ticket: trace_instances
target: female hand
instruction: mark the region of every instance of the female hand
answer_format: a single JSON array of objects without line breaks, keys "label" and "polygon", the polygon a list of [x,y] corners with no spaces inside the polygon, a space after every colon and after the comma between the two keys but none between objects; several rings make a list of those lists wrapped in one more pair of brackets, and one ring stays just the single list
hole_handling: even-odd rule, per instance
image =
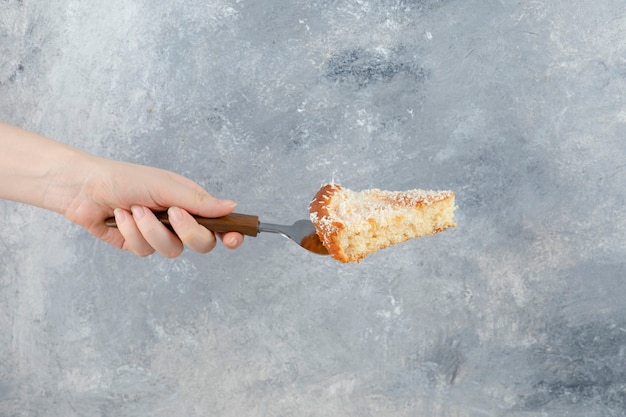
[{"label": "female hand", "polygon": [[[169,171],[151,167],[99,158],[31,132],[0,123],[0,148],[4,150],[0,155],[0,198],[21,202],[59,212],[75,223],[82,226],[93,235],[119,248],[127,250],[139,256],[146,256],[156,252],[166,257],[179,256],[185,245],[197,252],[206,253],[213,249],[216,243],[216,235],[197,223],[189,213],[207,217],[218,217],[231,213],[236,204],[228,200],[221,200],[212,196],[196,183],[189,179]],[[243,237],[240,233],[231,232],[219,236],[226,247],[233,249],[241,245]],[[169,218],[175,234],[157,220],[152,211],[168,210]],[[114,215],[119,228],[105,227],[104,220]]]},{"label": "female hand", "polygon": [[[76,195],[63,214],[72,221],[84,227],[95,236],[118,247],[132,252],[139,256],[151,255],[155,251],[166,257],[177,257],[183,250],[183,244],[198,253],[208,253],[216,246],[216,235],[196,222],[190,213],[206,217],[219,217],[231,213],[237,204],[233,201],[218,199],[212,196],[196,183],[184,177],[168,171],[150,167],[91,157],[89,172]],[[233,249],[241,245],[243,238],[241,234],[232,232],[219,236],[226,247]],[[153,212],[167,210],[170,223],[176,234],[172,233],[157,219]],[[116,216],[117,229],[104,226],[104,220],[112,215]]]}]

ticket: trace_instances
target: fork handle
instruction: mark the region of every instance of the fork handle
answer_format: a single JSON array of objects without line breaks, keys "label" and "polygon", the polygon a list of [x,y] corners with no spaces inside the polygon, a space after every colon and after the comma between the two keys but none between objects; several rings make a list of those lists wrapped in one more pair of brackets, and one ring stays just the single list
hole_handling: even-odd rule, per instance
[{"label": "fork handle", "polygon": [[[245,235],[255,237],[258,233],[259,223],[258,216],[238,213],[232,213],[225,216],[214,218],[209,218],[193,215],[194,219],[200,224],[210,230],[216,232],[238,232]],[[167,212],[154,212],[157,219],[171,230],[172,229]],[[114,217],[110,217],[105,220],[105,225],[109,227],[118,227]]]}]

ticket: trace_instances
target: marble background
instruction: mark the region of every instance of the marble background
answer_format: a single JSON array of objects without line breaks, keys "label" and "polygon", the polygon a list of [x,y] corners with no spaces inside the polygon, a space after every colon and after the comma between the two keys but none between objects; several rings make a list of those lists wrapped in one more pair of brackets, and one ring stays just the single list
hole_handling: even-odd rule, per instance
[{"label": "marble background", "polygon": [[626,89],[626,17],[623,0],[344,0],[204,0],[65,1],[1,0],[0,5],[0,120],[30,129],[101,156],[167,168],[194,179],[215,195],[239,201],[238,211],[256,214],[264,221],[289,223],[306,216],[308,203],[321,184],[333,180],[351,189],[453,189],[457,196],[457,229],[375,253],[356,266],[309,254],[277,235],[249,238],[238,252],[219,248],[207,256],[186,252],[179,259],[138,258],[105,245],[56,214],[10,202],[0,202],[0,416],[399,416],[622,416],[626,414],[626,161],[624,93]]}]

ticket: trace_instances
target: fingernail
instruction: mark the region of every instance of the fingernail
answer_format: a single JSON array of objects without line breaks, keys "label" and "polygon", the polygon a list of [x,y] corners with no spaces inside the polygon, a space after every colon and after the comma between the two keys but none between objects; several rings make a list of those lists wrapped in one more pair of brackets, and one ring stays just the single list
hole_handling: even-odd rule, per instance
[{"label": "fingernail", "polygon": [[224,245],[231,247],[236,245],[237,244],[237,240],[235,237],[229,236],[223,241]]},{"label": "fingernail", "polygon": [[182,214],[181,210],[177,207],[170,207],[168,210],[168,215],[170,219],[170,221],[178,223],[182,220]]},{"label": "fingernail", "polygon": [[133,215],[136,219],[140,219],[144,217],[145,213],[144,208],[140,206],[132,206],[131,209],[131,211]]},{"label": "fingernail", "polygon": [[234,208],[237,204],[235,201],[229,200],[219,200],[219,204],[220,204],[226,207],[232,207]]},{"label": "fingernail", "polygon": [[124,211],[121,209],[117,208],[115,209],[114,210],[114,216],[117,224],[120,225],[126,220],[126,216]]}]

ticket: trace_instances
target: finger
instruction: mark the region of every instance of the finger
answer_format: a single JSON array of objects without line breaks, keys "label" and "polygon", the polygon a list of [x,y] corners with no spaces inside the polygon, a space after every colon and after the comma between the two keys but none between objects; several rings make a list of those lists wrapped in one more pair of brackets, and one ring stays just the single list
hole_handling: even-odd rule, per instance
[{"label": "finger", "polygon": [[119,249],[125,249],[124,247],[125,239],[118,229],[115,227],[109,227],[103,224],[98,224],[90,227],[86,227],[89,233],[90,233],[97,238],[105,242],[114,246]]},{"label": "finger", "polygon": [[172,258],[179,256],[183,250],[183,244],[174,233],[170,232],[156,217],[152,211],[145,207],[141,206],[131,206],[132,217],[135,221],[137,227],[146,242],[160,254],[165,257]]},{"label": "finger", "polygon": [[150,255],[155,252],[155,249],[145,240],[134,221],[130,212],[119,208],[114,210],[114,212],[117,228],[123,237],[124,241],[121,248],[142,257]]},{"label": "finger", "polygon": [[213,232],[198,224],[196,220],[186,211],[177,207],[171,207],[168,211],[168,215],[171,225],[178,236],[187,247],[199,253],[209,253],[216,245],[216,239]]},{"label": "finger", "polygon": [[226,248],[231,249],[235,249],[242,245],[244,240],[244,236],[237,232],[228,232],[223,234],[219,234],[220,239]]},{"label": "finger", "polygon": [[177,186],[162,187],[159,194],[158,203],[164,207],[170,207],[175,206],[183,209],[190,213],[206,217],[220,217],[228,214],[232,212],[238,203],[230,200],[219,199],[211,195],[199,185],[188,178],[180,176],[176,174],[169,173],[171,179],[173,179]]}]

